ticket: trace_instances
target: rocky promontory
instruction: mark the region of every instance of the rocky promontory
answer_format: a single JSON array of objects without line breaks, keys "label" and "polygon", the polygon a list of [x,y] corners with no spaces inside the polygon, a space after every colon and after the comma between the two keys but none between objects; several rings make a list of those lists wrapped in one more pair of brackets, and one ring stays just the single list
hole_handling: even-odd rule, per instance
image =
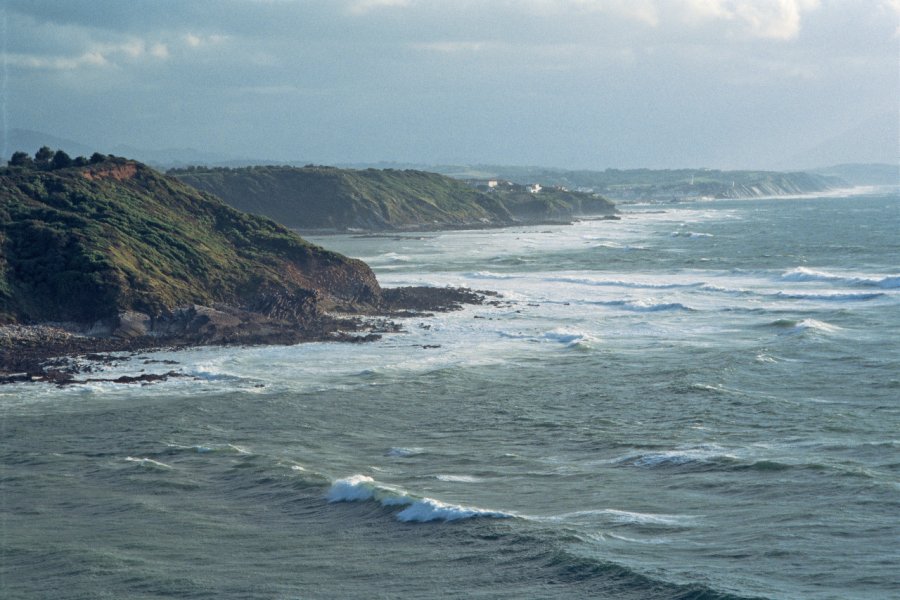
[{"label": "rocky promontory", "polygon": [[208,195],[135,161],[96,155],[90,160],[16,164],[0,169],[0,372],[32,374],[43,360],[55,356],[184,345],[294,343],[311,340],[363,341],[395,328],[390,315],[453,309],[461,302],[480,302],[483,296],[464,291],[409,288],[404,291],[383,291],[367,264],[318,247],[268,218],[243,213]]}]

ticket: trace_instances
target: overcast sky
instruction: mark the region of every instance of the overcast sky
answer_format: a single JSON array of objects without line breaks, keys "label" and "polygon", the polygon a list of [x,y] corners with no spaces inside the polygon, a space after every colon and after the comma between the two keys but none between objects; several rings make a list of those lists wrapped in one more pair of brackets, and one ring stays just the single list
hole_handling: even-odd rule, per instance
[{"label": "overcast sky", "polygon": [[898,162],[900,127],[900,0],[147,0],[0,0],[2,70],[2,120],[7,128],[31,129],[105,148],[120,144],[150,149],[189,147],[242,157],[336,163],[376,161],[542,165],[568,168],[647,167],[789,168],[857,161]]}]

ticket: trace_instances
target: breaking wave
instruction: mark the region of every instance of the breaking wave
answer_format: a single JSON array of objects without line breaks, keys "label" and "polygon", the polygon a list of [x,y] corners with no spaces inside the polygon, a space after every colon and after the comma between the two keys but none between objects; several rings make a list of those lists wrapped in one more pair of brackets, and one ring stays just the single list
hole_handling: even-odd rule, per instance
[{"label": "breaking wave", "polygon": [[784,330],[788,333],[800,333],[808,331],[812,331],[826,333],[834,333],[841,330],[841,328],[823,321],[809,318],[797,321],[788,319],[779,319],[769,324],[772,326]]},{"label": "breaking wave", "polygon": [[439,521],[448,522],[476,518],[513,518],[517,516],[513,513],[446,503],[436,499],[427,497],[417,497],[398,487],[380,483],[368,476],[358,474],[334,481],[326,496],[327,501],[333,503],[341,502],[374,501],[385,507],[405,507],[394,515],[396,519],[403,522],[422,522]]},{"label": "breaking wave", "polygon": [[826,293],[822,294],[808,293],[799,293],[777,292],[771,296],[782,299],[797,300],[826,301],[842,302],[853,301],[866,301],[875,299],[886,295],[880,292],[862,293]]},{"label": "breaking wave", "polygon": [[653,299],[640,299],[636,300],[599,301],[591,303],[598,305],[616,307],[635,312],[652,312],[675,311],[693,311],[695,310],[681,303],[675,302],[658,302]]},{"label": "breaking wave", "polygon": [[619,280],[602,280],[579,277],[552,277],[544,280],[553,283],[567,283],[594,286],[622,287],[626,288],[645,289],[667,289],[690,288],[697,288],[705,285],[705,282],[679,283],[657,283],[631,282]]},{"label": "breaking wave", "polygon": [[797,267],[786,272],[781,276],[782,280],[799,282],[816,281],[837,282],[852,285],[872,287],[877,287],[887,289],[895,289],[900,288],[900,276],[895,275],[891,276],[887,275],[883,276],[858,276],[842,275],[831,273],[824,271],[819,271],[803,267]]}]

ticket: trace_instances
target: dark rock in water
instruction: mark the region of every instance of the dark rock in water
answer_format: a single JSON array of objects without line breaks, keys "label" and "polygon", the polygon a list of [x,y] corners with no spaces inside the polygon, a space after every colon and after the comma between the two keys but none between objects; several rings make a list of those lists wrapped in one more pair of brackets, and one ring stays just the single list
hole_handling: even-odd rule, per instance
[{"label": "dark rock in water", "polygon": [[[318,247],[270,219],[237,212],[218,199],[133,161],[111,158],[101,163],[49,171],[17,166],[0,169],[0,378],[0,382],[33,381],[67,383],[82,367],[48,362],[51,358],[200,345],[289,344],[315,340],[366,342],[399,329],[397,323],[375,317],[423,316],[424,311],[456,310],[466,303],[482,303],[483,295],[469,290],[409,287],[383,291],[367,264]],[[149,373],[134,382],[152,381]]]},{"label": "dark rock in water", "polygon": [[456,310],[460,310],[464,304],[473,305],[482,305],[486,295],[496,295],[496,292],[484,291],[475,291],[465,288],[409,287],[382,289],[382,308],[391,311],[425,311],[444,312]]}]

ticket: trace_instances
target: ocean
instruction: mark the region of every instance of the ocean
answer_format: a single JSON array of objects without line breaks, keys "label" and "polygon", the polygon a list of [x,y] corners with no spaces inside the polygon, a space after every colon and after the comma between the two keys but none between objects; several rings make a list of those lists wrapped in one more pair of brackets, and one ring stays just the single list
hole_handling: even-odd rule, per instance
[{"label": "ocean", "polygon": [[287,347],[204,348],[143,354],[96,368],[112,375],[176,370],[191,376],[142,386],[107,383],[62,387],[34,383],[0,386],[0,595],[4,598],[381,598],[864,599],[900,597],[900,198],[896,190],[873,189],[845,195],[623,206],[620,221],[585,219],[574,224],[471,231],[316,237],[312,240],[371,264],[383,285],[453,285],[500,292],[497,302],[450,313],[402,319],[404,331],[370,344],[313,343]]}]

